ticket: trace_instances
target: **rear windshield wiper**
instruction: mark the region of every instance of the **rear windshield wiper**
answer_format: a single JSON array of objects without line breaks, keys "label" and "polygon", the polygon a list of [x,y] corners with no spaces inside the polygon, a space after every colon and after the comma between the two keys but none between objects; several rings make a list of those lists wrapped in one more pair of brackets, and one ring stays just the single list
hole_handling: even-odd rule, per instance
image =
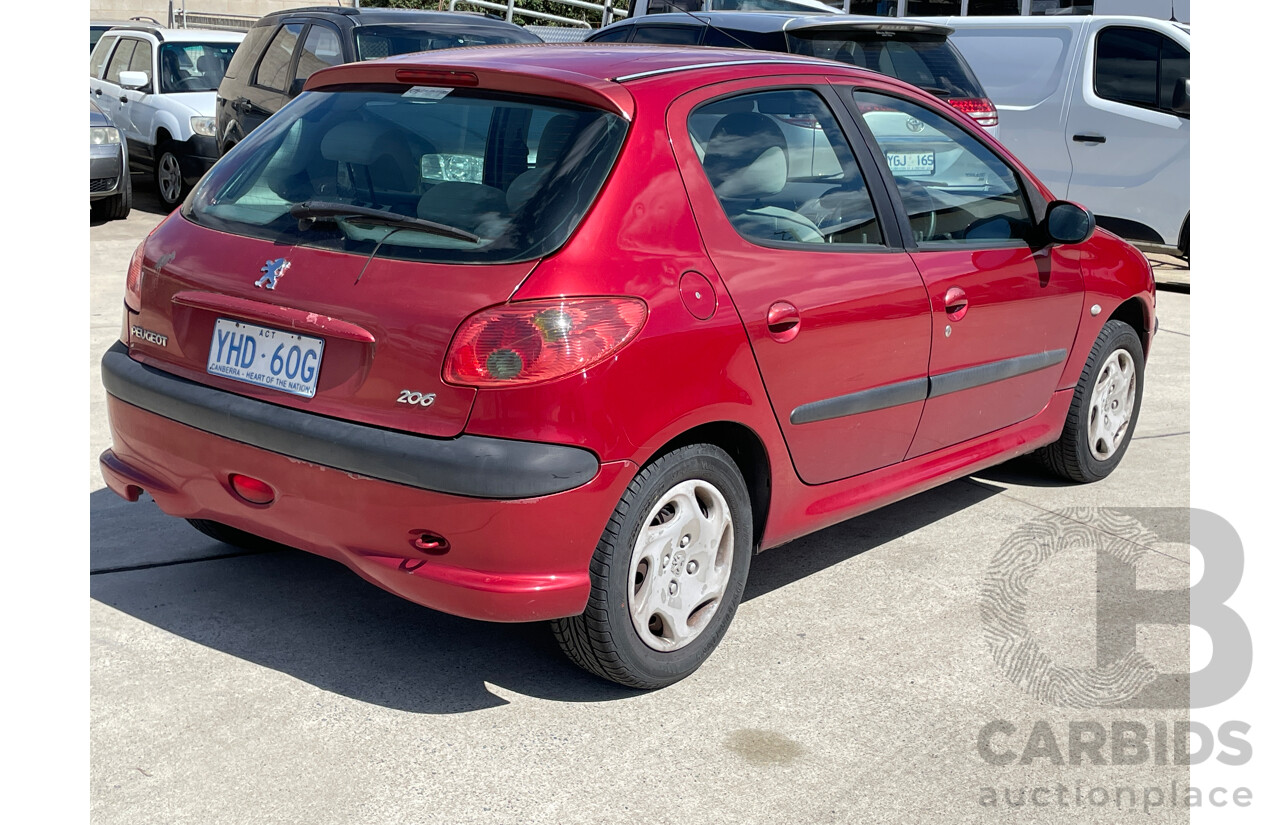
[{"label": "rear windshield wiper", "polygon": [[336,202],[308,201],[290,206],[289,213],[301,221],[323,219],[344,219],[354,222],[380,225],[421,231],[447,238],[474,243],[482,242],[480,237],[464,230],[428,220],[377,209]]}]

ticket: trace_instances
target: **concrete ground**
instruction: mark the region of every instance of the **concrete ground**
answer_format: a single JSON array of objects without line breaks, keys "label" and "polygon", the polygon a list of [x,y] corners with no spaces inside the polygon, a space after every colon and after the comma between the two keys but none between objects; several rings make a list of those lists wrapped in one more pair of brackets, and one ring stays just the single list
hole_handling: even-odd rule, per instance
[{"label": "concrete ground", "polygon": [[[145,501],[128,505],[102,486],[96,458],[110,443],[97,360],[119,333],[124,274],[134,246],[163,216],[140,180],[137,207],[127,220],[91,226],[90,477],[91,545],[91,818],[96,823],[330,823],[931,822],[1117,822],[1134,807],[1161,821],[1186,821],[1187,768],[1163,764],[1164,744],[1187,711],[1054,706],[1019,685],[1043,685],[1044,669],[1008,675],[989,649],[994,614],[1009,607],[992,595],[1003,574],[993,562],[1005,541],[1035,519],[1058,533],[1074,525],[1101,545],[1127,533],[1124,519],[1100,523],[1093,507],[1187,508],[1189,501],[1189,270],[1179,266],[1160,277],[1174,288],[1159,292],[1160,328],[1147,370],[1145,402],[1128,455],[1113,476],[1092,486],[1063,485],[1024,460],[986,471],[755,557],[744,604],[724,642],[698,674],[652,694],[625,690],[580,672],[561,657],[546,627],[474,623],[414,606],[369,585],[339,564],[299,552],[246,554],[208,539]],[[1008,590],[1026,606],[1020,616],[1049,661],[1078,675],[1096,664],[1095,553],[1075,544],[1041,560],[1025,587]],[[1186,587],[1191,559],[1186,543],[1168,539],[1181,511],[1136,510],[1137,521],[1163,534],[1136,538],[1136,586],[1149,589]],[[1141,654],[1161,672],[1187,672],[1189,643],[1186,630],[1144,624],[1135,632]],[[1068,745],[1077,727],[1115,735],[1113,724],[1140,723],[1152,747],[1097,751],[1105,763]],[[979,748],[984,726],[993,762],[1022,755],[1024,764],[991,764]]]}]

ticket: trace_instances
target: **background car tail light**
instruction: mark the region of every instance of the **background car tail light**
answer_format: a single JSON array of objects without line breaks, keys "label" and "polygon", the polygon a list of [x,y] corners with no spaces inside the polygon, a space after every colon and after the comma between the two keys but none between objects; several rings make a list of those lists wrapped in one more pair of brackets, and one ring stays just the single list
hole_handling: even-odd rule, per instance
[{"label": "background car tail light", "polygon": [[554,379],[588,368],[615,353],[638,334],[647,316],[647,308],[641,300],[632,298],[574,298],[509,304],[483,310],[464,321],[455,336],[445,362],[444,379],[450,383],[476,387],[498,387],[526,384]]},{"label": "background car tail light", "polygon": [[998,125],[998,112],[992,102],[985,98],[959,98],[947,100],[948,104],[971,117],[981,126],[989,127]]},{"label": "background car tail light", "polygon": [[141,293],[142,265],[146,240],[143,240],[138,246],[133,254],[128,267],[126,279],[125,302],[128,307],[135,312],[139,312],[141,308]]}]

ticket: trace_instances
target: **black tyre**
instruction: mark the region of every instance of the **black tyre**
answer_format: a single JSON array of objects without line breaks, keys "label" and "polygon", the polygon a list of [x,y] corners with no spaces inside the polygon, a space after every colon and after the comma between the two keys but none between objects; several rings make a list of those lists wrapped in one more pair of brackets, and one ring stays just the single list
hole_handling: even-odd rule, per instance
[{"label": "black tyre", "polygon": [[1115,469],[1129,445],[1140,411],[1144,385],[1145,364],[1141,342],[1135,330],[1123,322],[1112,320],[1104,325],[1090,352],[1075,390],[1062,435],[1058,441],[1040,450],[1037,454],[1045,465],[1058,476],[1078,482],[1091,482],[1103,479]]},{"label": "black tyre", "polygon": [[637,474],[619,502],[594,553],[590,569],[592,588],[585,613],[551,623],[558,643],[570,659],[591,673],[630,687],[649,689],[667,686],[693,673],[714,650],[731,622],[742,595],[753,549],[752,513],[748,492],[739,470],[728,454],[714,445],[698,444],[680,448],[655,459]]},{"label": "black tyre", "polygon": [[247,550],[262,551],[286,550],[285,546],[212,520],[196,519],[187,519],[188,523],[200,532],[218,541]]},{"label": "black tyre", "polygon": [[180,162],[170,142],[166,142],[157,147],[153,176],[159,198],[166,208],[172,209],[182,202],[185,192]]},{"label": "black tyre", "polygon": [[128,173],[124,177],[122,190],[116,195],[96,200],[91,202],[91,217],[96,220],[113,220],[126,218],[130,214],[132,203],[132,189]]}]

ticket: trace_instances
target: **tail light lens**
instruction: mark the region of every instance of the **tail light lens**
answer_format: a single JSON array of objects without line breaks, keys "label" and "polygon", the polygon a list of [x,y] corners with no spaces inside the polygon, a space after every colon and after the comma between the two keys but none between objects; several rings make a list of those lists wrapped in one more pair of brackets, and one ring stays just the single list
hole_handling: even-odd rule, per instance
[{"label": "tail light lens", "polygon": [[465,320],[455,335],[445,361],[444,378],[449,383],[474,387],[505,387],[547,381],[589,368],[614,354],[638,334],[647,317],[647,308],[641,300],[632,298],[572,298],[509,304],[484,310]]},{"label": "tail light lens", "polygon": [[133,312],[139,312],[141,308],[141,295],[142,265],[146,241],[144,240],[137,247],[130,261],[126,278],[125,303]]},{"label": "tail light lens", "polygon": [[985,98],[959,98],[946,100],[949,105],[973,118],[980,126],[989,127],[998,125],[998,112],[992,102]]}]

